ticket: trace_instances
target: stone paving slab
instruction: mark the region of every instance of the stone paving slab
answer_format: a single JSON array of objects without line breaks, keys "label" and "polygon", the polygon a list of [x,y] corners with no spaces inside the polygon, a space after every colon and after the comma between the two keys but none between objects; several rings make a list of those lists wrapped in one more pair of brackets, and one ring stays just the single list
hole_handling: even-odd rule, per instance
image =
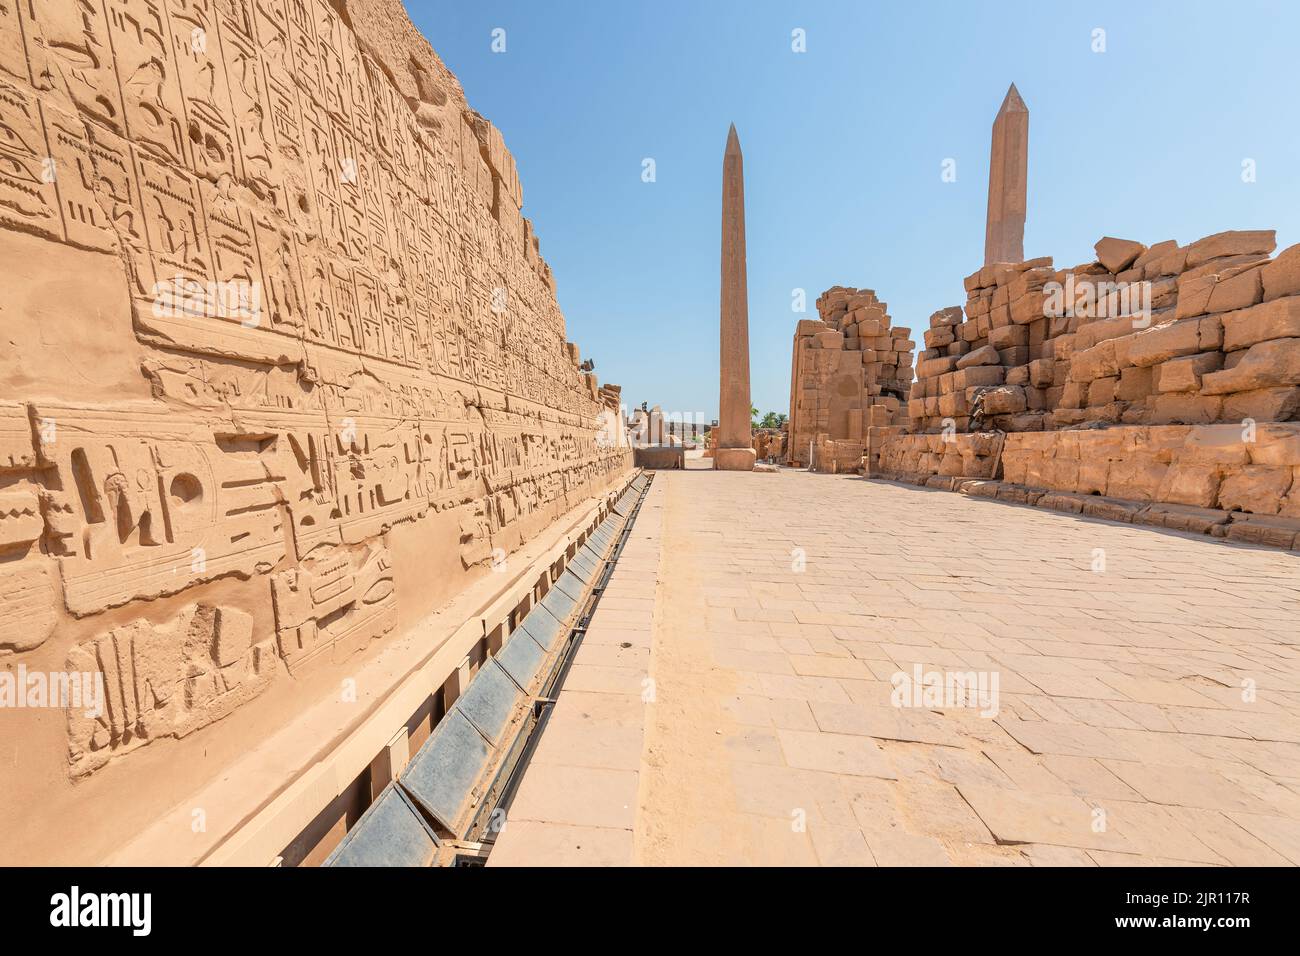
[{"label": "stone paving slab", "polygon": [[[636,735],[642,738],[630,853],[617,861],[650,864],[833,865],[1297,865],[1300,851],[1300,557],[1270,549],[857,478],[784,470],[776,475],[692,470],[658,473],[652,488],[655,530],[622,573],[623,603],[599,610],[587,639],[583,676],[560,696],[553,749],[524,783],[568,790],[574,807],[593,799],[573,792],[588,764],[627,774]],[[552,805],[556,827],[595,823]],[[558,723],[572,692],[572,719]],[[596,711],[586,702],[618,700]]]},{"label": "stone paving slab", "polygon": [[659,571],[662,491],[652,484],[571,666],[489,860],[489,866],[630,866],[634,861],[634,834],[647,710],[645,702]]}]

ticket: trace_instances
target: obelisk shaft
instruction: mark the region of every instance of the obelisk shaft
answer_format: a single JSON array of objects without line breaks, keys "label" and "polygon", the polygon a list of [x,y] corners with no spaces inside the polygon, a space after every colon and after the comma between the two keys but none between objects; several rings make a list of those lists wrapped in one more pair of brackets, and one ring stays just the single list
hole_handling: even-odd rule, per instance
[{"label": "obelisk shaft", "polygon": [[1028,111],[1014,84],[1012,83],[993,125],[990,164],[986,237],[985,264],[1001,262],[1018,263],[1024,261],[1023,242],[1027,203]]},{"label": "obelisk shaft", "polygon": [[720,402],[718,443],[715,452],[715,468],[730,470],[752,470],[754,459],[751,435],[751,400],[750,393],[743,159],[734,124],[730,129],[723,163],[722,206],[720,323]]}]

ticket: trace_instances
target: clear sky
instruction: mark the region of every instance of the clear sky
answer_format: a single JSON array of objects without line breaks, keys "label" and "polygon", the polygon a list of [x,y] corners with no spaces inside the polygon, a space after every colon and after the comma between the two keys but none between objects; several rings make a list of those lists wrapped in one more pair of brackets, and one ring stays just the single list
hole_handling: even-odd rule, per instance
[{"label": "clear sky", "polygon": [[[569,331],[602,380],[621,384],[629,406],[647,401],[669,410],[717,415],[721,163],[729,122],[738,127],[745,158],[752,394],[760,410],[788,411],[793,289],[806,289],[808,318],[821,291],[836,284],[873,288],[918,341],[932,311],[965,301],[962,279],[982,264],[991,122],[1013,80],[1030,109],[1029,202],[1025,255],[1052,255],[1062,267],[1093,259],[1092,244],[1102,236],[1187,242],[1224,229],[1277,228],[1279,249],[1300,241],[1300,2],[865,2],[861,0],[404,0],[412,18],[461,81],[471,105],[497,124],[519,164],[525,204],[554,272]],[[492,30],[505,30],[506,52],[492,53]],[[805,30],[807,52],[792,51],[793,30]],[[941,180],[946,159],[955,160],[956,182]],[[1255,182],[1242,182],[1244,160],[1254,160]],[[646,158],[655,162],[655,182],[642,182]],[[1104,30],[1105,52],[1093,52],[1097,28]]]}]

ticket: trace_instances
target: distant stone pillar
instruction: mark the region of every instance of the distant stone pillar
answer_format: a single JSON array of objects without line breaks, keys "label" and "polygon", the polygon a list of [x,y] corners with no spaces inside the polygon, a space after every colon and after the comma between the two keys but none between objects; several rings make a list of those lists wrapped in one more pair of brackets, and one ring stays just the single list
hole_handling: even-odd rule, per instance
[{"label": "distant stone pillar", "polygon": [[714,455],[714,468],[722,470],[753,470],[756,456],[752,446],[749,359],[743,168],[743,158],[734,123],[730,128],[723,162],[720,322],[720,410],[717,446]]},{"label": "distant stone pillar", "polygon": [[1013,82],[1007,93],[993,125],[990,164],[986,234],[985,264],[1004,262],[1017,263],[1025,261],[1023,243],[1027,204],[1027,165],[1029,113]]}]

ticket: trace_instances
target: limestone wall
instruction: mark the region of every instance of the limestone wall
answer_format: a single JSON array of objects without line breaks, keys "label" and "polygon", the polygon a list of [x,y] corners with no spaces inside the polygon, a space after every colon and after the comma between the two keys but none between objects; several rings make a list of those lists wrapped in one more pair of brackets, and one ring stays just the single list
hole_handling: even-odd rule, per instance
[{"label": "limestone wall", "polygon": [[[788,458],[792,464],[805,464],[811,444],[824,439],[857,445],[859,460],[869,427],[890,425],[905,418],[904,410],[912,380],[912,353],[914,346],[908,329],[892,326],[886,303],[879,302],[873,290],[836,287],[828,290],[816,301],[820,320],[800,320],[793,341]],[[846,458],[847,452],[833,452],[833,458]]]},{"label": "limestone wall", "polygon": [[1058,271],[1048,259],[985,267],[965,280],[969,296],[964,317],[956,308],[936,312],[917,363],[918,378],[908,409],[914,431],[940,431],[947,419],[957,431],[993,427],[1012,432],[1060,428],[1087,423],[1160,424],[1293,420],[1300,409],[1300,246],[1270,258],[1276,242],[1272,231],[1222,232],[1181,247],[1171,240],[1147,247],[1137,242],[1106,238],[1097,243],[1097,261]]},{"label": "limestone wall", "polygon": [[[0,260],[6,347],[0,357],[0,673],[78,671],[104,677],[105,712],[0,709],[6,782],[0,793],[0,859],[66,830],[75,804],[86,848],[113,840],[203,779],[303,702],[302,680],[329,689],[352,656],[408,629],[557,518],[616,482],[630,467],[630,452],[600,440],[620,435],[616,393],[582,372],[523,204],[518,174],[498,130],[468,107],[460,88],[394,0],[61,0],[0,5]],[[239,728],[165,745],[251,707]]]}]

